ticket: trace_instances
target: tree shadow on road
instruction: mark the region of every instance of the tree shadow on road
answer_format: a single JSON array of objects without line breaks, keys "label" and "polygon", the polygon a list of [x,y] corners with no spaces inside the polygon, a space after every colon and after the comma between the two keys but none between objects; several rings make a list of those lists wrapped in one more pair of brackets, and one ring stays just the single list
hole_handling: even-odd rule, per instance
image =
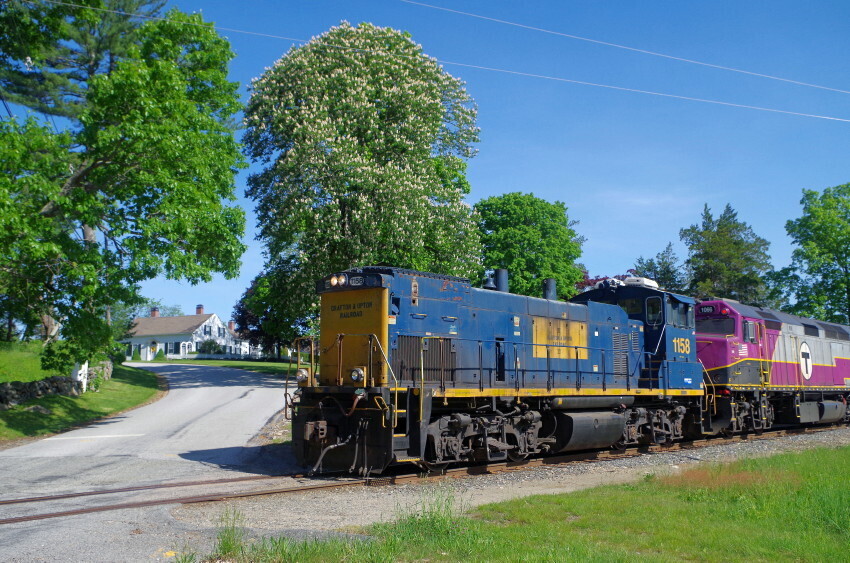
[{"label": "tree shadow on road", "polygon": [[[219,387],[244,386],[258,388],[284,388],[287,384],[286,378],[278,375],[267,374],[236,369],[212,366],[154,364],[148,365],[134,364],[134,365],[153,372],[168,379],[168,385],[170,390],[203,387]],[[290,379],[289,386],[293,390],[297,385],[294,379]]]},{"label": "tree shadow on road", "polygon": [[298,472],[303,469],[296,462],[289,443],[255,446],[230,447],[191,451],[178,454],[181,458],[209,465],[213,465],[226,470],[245,473],[251,473],[263,475],[284,475]]}]

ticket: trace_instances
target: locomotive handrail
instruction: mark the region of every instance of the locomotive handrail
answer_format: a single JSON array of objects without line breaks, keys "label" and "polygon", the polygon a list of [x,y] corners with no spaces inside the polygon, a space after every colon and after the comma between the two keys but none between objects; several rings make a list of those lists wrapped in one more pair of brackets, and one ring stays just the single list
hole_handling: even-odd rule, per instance
[{"label": "locomotive handrail", "polygon": [[[545,364],[545,368],[530,370],[546,374],[547,388],[555,386],[552,362],[557,358],[574,364],[575,384],[577,391],[585,385],[584,377],[590,373],[582,370],[582,361],[591,359],[591,354],[600,354],[600,365],[605,388],[610,387],[612,380],[606,376],[610,375],[617,376],[617,371],[607,372],[609,368],[614,369],[608,349],[603,346],[581,346],[566,344],[544,344],[527,341],[523,342],[506,342],[512,345],[516,351],[512,371],[515,377],[514,386],[519,384],[519,374],[528,371],[515,364],[520,351],[528,352],[530,348],[544,348],[546,352]],[[424,392],[426,367],[425,366],[423,345],[425,339],[444,340],[462,342],[473,342],[478,344],[478,370],[480,374],[478,383],[479,387],[484,386],[485,378],[483,360],[483,345],[504,342],[499,340],[440,336],[419,337],[420,343],[419,365],[420,373],[419,381],[414,380]],[[666,393],[668,387],[664,371],[658,366],[659,371],[655,377],[645,378],[638,376],[638,381],[650,381],[650,389],[657,389]],[[640,358],[644,356],[648,359],[644,364],[648,370],[651,366],[652,351],[637,351],[629,349],[622,351],[635,363],[634,370],[640,369]],[[619,373],[626,378],[626,388],[630,390],[635,371]],[[444,380],[434,382],[444,386]],[[557,354],[553,353],[553,349],[563,351]]]},{"label": "locomotive handrail", "polygon": [[715,415],[717,414],[716,391],[716,386],[707,370],[704,365],[701,359],[697,358],[702,367],[705,376],[702,380],[708,380],[709,384],[710,383],[712,390],[710,395],[716,398],[710,401],[713,406],[713,410],[712,414]]},{"label": "locomotive handrail", "polygon": [[[440,339],[443,337],[437,336],[426,336],[420,338],[420,396],[419,421],[423,421],[425,387],[424,375],[425,371],[424,366],[424,346],[425,340],[432,339]],[[441,381],[441,385],[444,386],[444,381]]]},{"label": "locomotive handrail", "polygon": [[[309,365],[310,375],[315,378],[315,339],[308,337],[298,337],[293,342],[296,352],[296,369],[301,368],[301,346],[304,341],[309,342],[310,346],[310,358]],[[288,384],[288,377],[287,382]]]},{"label": "locomotive handrail", "polygon": [[[341,333],[337,335],[340,340],[342,336],[362,336],[369,337],[370,341],[369,346],[371,351],[373,341],[377,346],[392,378],[394,383],[392,390],[394,394],[394,400],[390,406],[393,414],[392,426],[394,429],[398,422],[398,397],[399,381],[395,374],[379,339],[375,333]],[[369,371],[371,372],[373,366],[369,365]],[[339,365],[337,370],[341,370],[341,365]]]}]

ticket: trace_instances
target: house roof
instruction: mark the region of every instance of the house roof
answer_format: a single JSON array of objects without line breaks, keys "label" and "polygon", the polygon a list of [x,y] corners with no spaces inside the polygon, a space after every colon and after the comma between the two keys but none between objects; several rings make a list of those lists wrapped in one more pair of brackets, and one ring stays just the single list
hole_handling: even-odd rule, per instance
[{"label": "house roof", "polygon": [[147,336],[162,335],[191,334],[205,322],[213,316],[213,314],[203,314],[199,315],[189,315],[169,317],[141,317],[134,319],[133,324],[129,331],[131,336]]}]

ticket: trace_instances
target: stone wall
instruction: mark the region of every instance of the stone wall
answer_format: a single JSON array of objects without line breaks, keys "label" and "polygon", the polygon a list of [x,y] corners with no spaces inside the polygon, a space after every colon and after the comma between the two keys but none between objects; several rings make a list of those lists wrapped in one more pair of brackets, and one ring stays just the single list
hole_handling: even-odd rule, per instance
[{"label": "stone wall", "polygon": [[[67,376],[54,376],[42,380],[30,382],[8,382],[0,383],[0,410],[6,410],[23,402],[48,395],[54,395],[79,396],[83,390],[83,382]],[[113,371],[113,362],[104,362],[88,369],[88,379],[89,383],[99,376],[103,381],[110,379]]]},{"label": "stone wall", "polygon": [[73,381],[71,377],[63,376],[54,376],[43,380],[28,382],[8,382],[0,383],[0,410],[5,410],[23,402],[43,396],[58,394],[72,396],[78,396],[82,388],[82,383]]},{"label": "stone wall", "polygon": [[113,363],[110,361],[105,361],[100,364],[89,367],[89,379],[91,380],[95,378],[95,377],[99,377],[104,380],[110,380],[113,370]]}]

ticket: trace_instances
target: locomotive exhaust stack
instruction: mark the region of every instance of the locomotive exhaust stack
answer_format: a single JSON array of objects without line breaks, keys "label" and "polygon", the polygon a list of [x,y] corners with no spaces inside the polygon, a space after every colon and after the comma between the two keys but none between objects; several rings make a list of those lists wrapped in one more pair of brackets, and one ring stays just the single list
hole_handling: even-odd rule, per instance
[{"label": "locomotive exhaust stack", "polygon": [[496,290],[500,292],[509,293],[509,274],[507,269],[495,269],[495,280]]},{"label": "locomotive exhaust stack", "polygon": [[543,298],[547,300],[558,300],[557,291],[557,281],[553,278],[547,278],[543,280]]}]

